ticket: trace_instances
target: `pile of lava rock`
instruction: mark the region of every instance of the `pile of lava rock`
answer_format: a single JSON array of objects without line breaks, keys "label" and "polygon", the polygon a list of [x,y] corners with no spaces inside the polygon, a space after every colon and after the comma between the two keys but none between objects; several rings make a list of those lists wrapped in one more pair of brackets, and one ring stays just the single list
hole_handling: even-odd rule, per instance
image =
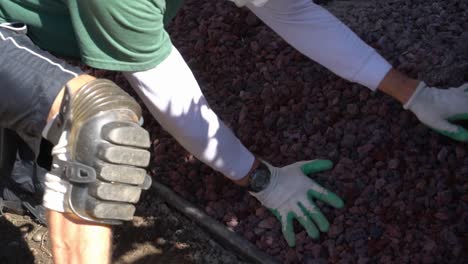
[{"label": "pile of lava rock", "polygon": [[[169,27],[172,39],[192,69],[213,109],[252,152],[279,167],[300,160],[322,158],[334,161],[333,170],[315,175],[316,181],[340,195],[345,201],[345,208],[337,210],[318,202],[319,206],[331,223],[330,231],[316,240],[309,239],[301,226],[296,225],[297,247],[289,248],[282,236],[279,222],[250,195],[190,155],[146,113],[145,120],[154,140],[151,172],[154,177],[257,246],[283,263],[461,263],[468,258],[468,164],[467,145],[450,140],[421,125],[411,113],[404,110],[398,102],[379,92],[374,93],[359,85],[350,83],[339,78],[294,50],[247,10],[237,8],[226,1],[211,0],[207,1],[186,0],[185,5]],[[456,86],[468,81],[468,0],[385,0],[381,1],[328,1],[326,7],[400,70],[431,85]],[[108,75],[124,87],[127,82],[119,75]]]}]

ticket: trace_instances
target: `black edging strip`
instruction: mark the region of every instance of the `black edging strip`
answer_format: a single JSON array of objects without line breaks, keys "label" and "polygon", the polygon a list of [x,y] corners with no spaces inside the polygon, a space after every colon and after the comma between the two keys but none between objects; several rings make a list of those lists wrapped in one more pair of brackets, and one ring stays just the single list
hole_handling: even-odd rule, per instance
[{"label": "black edging strip", "polygon": [[161,196],[167,203],[189,218],[194,221],[220,240],[221,244],[228,245],[236,252],[242,255],[242,256],[255,263],[267,264],[272,263],[279,263],[266,253],[259,250],[251,243],[215,220],[193,205],[175,193],[170,189],[162,184],[153,180],[152,186]]}]

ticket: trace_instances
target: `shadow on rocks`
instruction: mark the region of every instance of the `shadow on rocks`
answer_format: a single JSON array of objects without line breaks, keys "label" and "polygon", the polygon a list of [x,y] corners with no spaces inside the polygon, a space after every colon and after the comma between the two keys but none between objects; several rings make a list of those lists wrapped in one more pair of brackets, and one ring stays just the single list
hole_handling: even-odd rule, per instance
[{"label": "shadow on rocks", "polygon": [[[0,216],[0,263],[6,263],[4,264],[15,263],[34,263],[34,257],[27,244],[21,231],[4,217],[5,216]],[[25,225],[24,228],[32,228]],[[22,226],[20,229],[24,227]]]}]

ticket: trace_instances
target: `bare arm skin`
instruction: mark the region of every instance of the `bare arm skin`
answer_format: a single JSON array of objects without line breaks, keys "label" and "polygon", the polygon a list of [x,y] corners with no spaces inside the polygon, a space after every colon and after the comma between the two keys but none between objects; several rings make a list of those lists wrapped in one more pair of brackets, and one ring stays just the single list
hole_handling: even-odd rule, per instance
[{"label": "bare arm skin", "polygon": [[378,87],[378,91],[379,90],[390,96],[394,98],[403,104],[405,104],[414,92],[420,81],[413,79],[394,69],[389,71],[389,72],[382,81]]}]

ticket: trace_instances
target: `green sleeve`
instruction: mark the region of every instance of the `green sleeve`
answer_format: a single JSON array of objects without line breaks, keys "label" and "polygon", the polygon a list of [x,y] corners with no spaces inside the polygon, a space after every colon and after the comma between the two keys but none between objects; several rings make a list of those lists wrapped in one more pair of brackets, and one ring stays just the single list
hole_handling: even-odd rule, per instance
[{"label": "green sleeve", "polygon": [[61,1],[55,0],[34,0],[22,1],[0,0],[0,22],[20,22],[25,23],[28,27],[28,36],[33,40],[35,44],[42,48],[59,56],[74,57],[79,57],[79,49],[76,43],[71,23],[66,7]]},{"label": "green sleeve", "polygon": [[108,70],[129,71],[143,71],[154,67],[168,56],[172,47],[170,39],[164,27],[164,13],[166,9],[166,0],[66,0],[75,34],[77,39],[81,54],[82,61],[92,67]]}]

